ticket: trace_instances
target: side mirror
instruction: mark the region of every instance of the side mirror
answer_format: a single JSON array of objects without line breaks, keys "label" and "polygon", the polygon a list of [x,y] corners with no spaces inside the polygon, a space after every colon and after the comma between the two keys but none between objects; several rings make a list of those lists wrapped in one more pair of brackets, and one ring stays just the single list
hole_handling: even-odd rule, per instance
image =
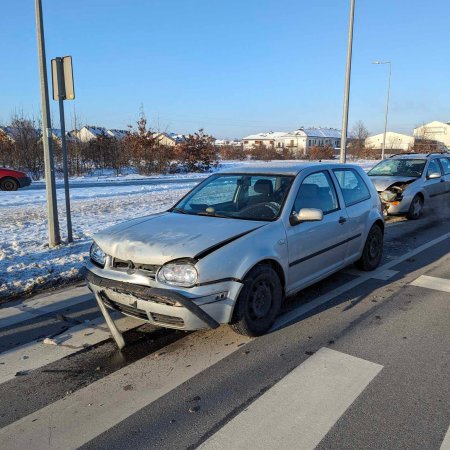
[{"label": "side mirror", "polygon": [[433,172],[427,175],[427,179],[437,179],[441,177],[441,173],[437,172]]},{"label": "side mirror", "polygon": [[299,224],[303,222],[322,221],[323,219],[323,211],[319,209],[311,208],[303,208],[297,213],[293,213],[290,217],[290,224],[295,225]]}]

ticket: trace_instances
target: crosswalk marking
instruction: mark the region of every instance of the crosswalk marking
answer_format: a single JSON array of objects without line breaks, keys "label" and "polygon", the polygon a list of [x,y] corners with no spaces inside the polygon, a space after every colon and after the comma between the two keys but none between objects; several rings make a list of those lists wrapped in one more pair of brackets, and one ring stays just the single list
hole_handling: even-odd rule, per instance
[{"label": "crosswalk marking", "polygon": [[442,278],[434,277],[430,276],[422,275],[409,284],[416,286],[427,288],[444,292],[450,292],[450,280]]},{"label": "crosswalk marking", "polygon": [[96,305],[92,295],[86,286],[71,288],[72,289],[51,293],[44,296],[40,296],[34,300],[23,302],[15,306],[6,306],[0,309],[0,329],[8,327],[34,318],[76,305],[88,301],[92,299],[94,305]]},{"label": "crosswalk marking", "polygon": [[203,450],[228,449],[300,449],[305,450],[314,449],[340,417],[380,371],[383,366],[326,348],[323,348],[294,370],[264,394],[199,447]]},{"label": "crosswalk marking", "polygon": [[159,356],[153,354],[139,360],[77,391],[72,395],[47,406],[5,427],[0,430],[0,445],[3,450],[23,448],[42,449],[75,449],[107,430],[191,378],[242,347],[250,339],[236,334],[226,326],[213,331],[204,331],[191,334],[179,341],[164,348],[164,354]]},{"label": "crosswalk marking", "polygon": [[442,443],[440,450],[450,450],[450,427],[449,427]]},{"label": "crosswalk marking", "polygon": [[[17,372],[25,372],[36,369],[79,351],[86,347],[92,346],[110,338],[110,333],[104,321],[103,317],[99,317],[86,324],[77,325],[70,328],[52,339],[57,345],[50,345],[44,344],[42,340],[33,341],[29,343],[6,352],[0,354],[0,383],[3,383],[15,377]],[[143,321],[124,316],[117,319],[117,324],[120,330],[125,331],[143,324]]]}]

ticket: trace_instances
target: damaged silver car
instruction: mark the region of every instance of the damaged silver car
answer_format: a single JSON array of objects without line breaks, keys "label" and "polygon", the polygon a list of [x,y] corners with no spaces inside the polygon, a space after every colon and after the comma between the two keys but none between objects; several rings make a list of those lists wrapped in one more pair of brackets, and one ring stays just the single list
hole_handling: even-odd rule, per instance
[{"label": "damaged silver car", "polygon": [[409,219],[415,220],[420,217],[425,207],[439,207],[443,202],[450,203],[450,153],[433,153],[425,154],[407,153],[393,156],[380,162],[367,173],[374,184],[379,194],[384,207],[385,214],[394,215],[404,215]]},{"label": "damaged silver car", "polygon": [[379,265],[382,255],[384,224],[379,196],[365,173],[360,167],[350,165],[309,163],[301,164],[268,165],[226,170],[211,176],[197,186],[168,211],[122,223],[95,235],[85,276],[111,328],[112,324],[106,308],[113,309],[159,326],[187,330],[217,327],[228,323],[239,333],[256,336],[267,332],[273,324],[284,298],[322,279],[355,261],[362,270],[373,270]]}]

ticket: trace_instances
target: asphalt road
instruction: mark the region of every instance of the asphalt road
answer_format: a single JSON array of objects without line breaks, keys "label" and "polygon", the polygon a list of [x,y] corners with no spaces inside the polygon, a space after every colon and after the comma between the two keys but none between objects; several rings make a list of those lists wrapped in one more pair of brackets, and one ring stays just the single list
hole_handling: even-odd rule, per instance
[{"label": "asphalt road", "polygon": [[0,310],[0,448],[88,448],[227,449],[231,448],[280,449],[450,449],[450,213],[440,211],[416,221],[393,220],[387,226],[384,258],[380,269],[368,275],[349,268],[287,300],[272,333],[257,339],[242,338],[223,326],[217,330],[187,333],[141,326],[133,319],[121,319],[129,345],[120,353],[113,344],[90,295],[83,286],[27,299],[26,303],[7,303]]}]

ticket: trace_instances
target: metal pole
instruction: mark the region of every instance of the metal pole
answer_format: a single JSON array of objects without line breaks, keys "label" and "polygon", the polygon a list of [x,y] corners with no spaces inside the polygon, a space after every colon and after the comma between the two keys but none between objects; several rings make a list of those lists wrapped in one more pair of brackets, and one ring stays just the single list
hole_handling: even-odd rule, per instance
[{"label": "metal pole", "polygon": [[47,78],[46,61],[44,34],[41,0],[35,0],[36,18],[37,38],[39,69],[42,115],[43,141],[46,185],[48,218],[48,222],[49,244],[51,248],[60,244],[60,238],[58,218],[54,168],[53,152],[52,147],[52,135],[50,115]]},{"label": "metal pole", "polygon": [[388,77],[387,94],[386,108],[385,115],[384,130],[383,141],[382,154],[382,158],[380,159],[384,160],[385,158],[385,151],[387,126],[389,107],[390,90],[391,72],[391,62],[386,62],[386,64],[389,64],[389,73]]},{"label": "metal pole", "polygon": [[348,42],[347,57],[346,72],[345,83],[344,98],[343,117],[342,124],[341,141],[340,162],[345,164],[346,160],[347,131],[348,127],[348,118],[349,102],[350,86],[351,66],[352,52],[353,32],[354,14],[355,0],[350,0],[350,14],[349,21]]},{"label": "metal pole", "polygon": [[64,183],[66,211],[67,222],[68,242],[73,242],[73,240],[70,200],[69,184],[68,175],[67,152],[65,129],[64,99],[65,97],[64,79],[63,66],[63,62],[62,58],[56,57],[57,73],[58,90],[59,98],[60,125],[61,133],[61,142],[63,162]]}]

